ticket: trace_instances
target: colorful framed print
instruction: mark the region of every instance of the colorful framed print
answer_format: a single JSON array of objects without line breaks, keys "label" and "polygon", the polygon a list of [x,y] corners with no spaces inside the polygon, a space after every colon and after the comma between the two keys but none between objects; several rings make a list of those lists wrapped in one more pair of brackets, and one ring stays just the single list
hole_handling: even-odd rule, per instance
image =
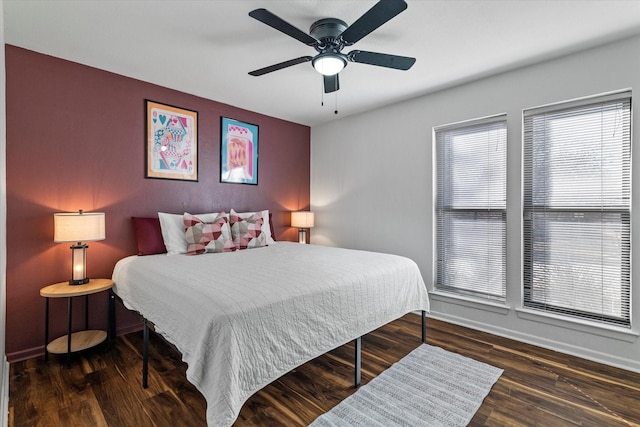
[{"label": "colorful framed print", "polygon": [[258,126],[223,117],[221,117],[221,173],[220,182],[227,183],[258,184]]},{"label": "colorful framed print", "polygon": [[193,181],[198,181],[198,112],[146,100],[146,178],[154,178]]}]

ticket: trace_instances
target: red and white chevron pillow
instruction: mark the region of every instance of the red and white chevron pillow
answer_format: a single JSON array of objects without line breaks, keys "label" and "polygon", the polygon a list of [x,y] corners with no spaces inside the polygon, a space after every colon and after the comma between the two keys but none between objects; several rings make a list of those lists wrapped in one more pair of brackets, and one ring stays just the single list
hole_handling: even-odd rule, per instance
[{"label": "red and white chevron pillow", "polygon": [[244,218],[232,209],[230,215],[231,230],[233,241],[237,250],[239,250],[267,246],[267,236],[262,230],[264,219],[261,212],[257,212],[250,216]]},{"label": "red and white chevron pillow", "polygon": [[185,229],[185,235],[187,243],[187,255],[193,255],[202,254],[206,252],[230,252],[236,249],[232,236],[227,216],[225,212],[221,212],[212,222],[206,222],[197,216],[188,213],[184,213],[183,218]]}]

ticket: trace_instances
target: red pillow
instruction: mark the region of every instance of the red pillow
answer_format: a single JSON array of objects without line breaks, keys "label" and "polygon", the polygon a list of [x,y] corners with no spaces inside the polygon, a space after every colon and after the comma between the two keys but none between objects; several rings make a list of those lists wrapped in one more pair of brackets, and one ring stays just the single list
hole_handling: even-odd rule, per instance
[{"label": "red pillow", "polygon": [[272,217],[272,213],[270,211],[269,214],[269,222],[271,234],[272,239],[275,241],[276,241],[275,233],[274,228]]},{"label": "red pillow", "polygon": [[139,256],[158,254],[165,253],[167,252],[162,235],[159,218],[132,217],[136,237]]}]

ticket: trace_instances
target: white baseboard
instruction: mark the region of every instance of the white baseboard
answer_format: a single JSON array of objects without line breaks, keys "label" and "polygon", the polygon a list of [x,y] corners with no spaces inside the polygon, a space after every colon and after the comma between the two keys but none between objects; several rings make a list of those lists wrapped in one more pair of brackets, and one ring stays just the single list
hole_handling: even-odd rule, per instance
[{"label": "white baseboard", "polygon": [[[527,334],[496,326],[478,322],[444,313],[436,312],[431,311],[427,316],[435,319],[499,336],[570,355],[607,365],[623,369],[634,372],[640,373],[640,360],[633,360],[622,358],[601,352],[595,351],[581,347],[574,346],[569,344]],[[429,332],[427,328],[427,342],[429,342]]]},{"label": "white baseboard", "polygon": [[3,359],[0,363],[0,425],[4,427],[8,426],[8,419],[9,397],[9,377],[10,373],[9,364],[7,360],[6,355],[3,355]]}]

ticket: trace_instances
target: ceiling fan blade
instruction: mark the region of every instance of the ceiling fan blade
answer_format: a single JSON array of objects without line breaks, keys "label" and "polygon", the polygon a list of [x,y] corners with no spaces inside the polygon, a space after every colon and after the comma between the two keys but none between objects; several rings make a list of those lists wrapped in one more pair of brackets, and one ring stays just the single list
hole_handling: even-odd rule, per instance
[{"label": "ceiling fan blade", "polygon": [[309,56],[305,56],[294,59],[286,61],[266,67],[256,70],[249,72],[250,75],[255,76],[259,76],[275,71],[289,67],[295,65],[302,63],[311,61],[313,57]]},{"label": "ceiling fan blade", "polygon": [[300,41],[305,44],[312,46],[316,44],[317,40],[313,37],[285,21],[262,7],[249,12],[249,15],[255,19]]},{"label": "ceiling fan blade", "polygon": [[339,80],[338,73],[334,75],[328,76],[324,75],[324,93],[329,93],[334,92],[339,90]]},{"label": "ceiling fan blade", "polygon": [[367,64],[402,70],[407,70],[412,67],[416,60],[415,58],[365,51],[356,50],[351,52],[347,56],[348,60],[354,62]]},{"label": "ceiling fan blade", "polygon": [[341,35],[342,39],[346,45],[352,45],[406,9],[408,4],[403,0],[381,0],[376,4],[357,20],[348,27]]}]

